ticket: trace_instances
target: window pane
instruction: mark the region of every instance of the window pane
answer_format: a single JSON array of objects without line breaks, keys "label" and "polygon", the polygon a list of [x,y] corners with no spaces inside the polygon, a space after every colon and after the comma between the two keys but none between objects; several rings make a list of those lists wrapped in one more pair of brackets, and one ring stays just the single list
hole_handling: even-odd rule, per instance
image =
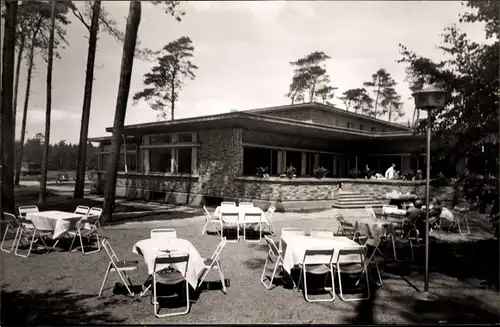
[{"label": "window pane", "polygon": [[[243,164],[243,175],[248,176],[255,176],[257,173],[257,167],[267,167],[269,172],[271,160],[271,150],[264,148],[244,147]],[[277,163],[277,156],[276,161]]]},{"label": "window pane", "polygon": [[192,142],[192,133],[183,133],[181,134],[177,134],[178,141],[179,143],[188,142]]},{"label": "window pane", "polygon": [[[127,171],[136,171],[136,154],[135,152],[133,153],[127,153],[127,163],[126,161],[127,167]],[[125,171],[125,165],[124,158],[124,154],[122,153],[120,157],[119,171]]]},{"label": "window pane", "polygon": [[150,172],[158,172],[167,173],[171,172],[171,149],[167,148],[151,148],[149,150]]},{"label": "window pane", "polygon": [[178,168],[178,173],[191,173],[192,169],[191,170],[192,149],[190,148],[180,148],[176,151],[178,151],[178,164],[177,162]]},{"label": "window pane", "polygon": [[172,143],[172,135],[170,134],[162,134],[160,135],[151,135],[149,136],[150,140],[150,144],[163,144],[168,143],[166,144]]},{"label": "window pane", "polygon": [[299,176],[301,171],[302,161],[302,152],[296,151],[286,151],[286,168],[290,167],[291,165],[295,168],[296,172],[296,175]]}]

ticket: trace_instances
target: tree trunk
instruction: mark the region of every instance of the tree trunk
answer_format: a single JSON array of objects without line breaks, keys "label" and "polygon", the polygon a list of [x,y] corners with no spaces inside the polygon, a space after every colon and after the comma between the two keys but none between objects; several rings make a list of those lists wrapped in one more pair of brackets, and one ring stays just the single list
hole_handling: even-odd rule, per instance
[{"label": "tree trunk", "polygon": [[15,185],[19,185],[24,145],[26,130],[27,112],[29,103],[31,86],[32,72],[34,64],[34,59],[35,47],[36,43],[35,41],[38,33],[40,29],[42,20],[38,19],[37,25],[33,34],[31,38],[31,43],[29,55],[28,71],[27,76],[27,81],[25,93],[25,98],[23,110],[23,115],[21,131],[21,139],[20,146],[19,159],[16,163],[15,178]]},{"label": "tree trunk", "polygon": [[376,97],[375,101],[374,114],[374,118],[377,118],[377,114],[378,102],[380,91],[380,77],[378,77],[377,84],[378,84],[377,89]]},{"label": "tree trunk", "polygon": [[81,122],[78,159],[78,163],[76,175],[76,181],[74,193],[74,198],[83,198],[84,194],[85,176],[87,145],[88,131],[91,107],[91,100],[93,83],[96,48],[101,2],[102,1],[96,0],[93,5],[92,19],[90,32],[88,52],[86,72],[84,91],[84,97]]},{"label": "tree trunk", "polygon": [[30,54],[28,66],[27,78],[25,94],[25,98],[23,110],[23,115],[21,129],[20,141],[19,156],[16,162],[15,177],[15,185],[19,185],[23,155],[24,146],[26,130],[27,116],[30,95],[31,85],[32,73],[34,62],[33,63],[34,57],[34,45],[32,45],[30,50]]},{"label": "tree trunk", "polygon": [[0,134],[0,149],[1,153],[0,160],[0,218],[3,219],[3,213],[7,212],[15,214],[14,176],[14,163],[15,141],[13,118],[13,91],[15,47],[16,41],[16,32],[18,5],[17,1],[5,1],[5,16],[3,45],[2,68],[2,77],[1,102],[0,115],[1,119],[0,124],[1,129]]},{"label": "tree trunk", "polygon": [[120,149],[123,132],[124,123],[129,95],[131,77],[133,66],[133,62],[137,39],[137,34],[141,17],[141,1],[133,0],[130,4],[123,50],[120,77],[115,114],[111,144],[111,148],[107,170],[107,180],[105,192],[104,211],[104,218],[110,222],[112,219],[112,214],[114,210],[117,175],[118,166],[120,157]]},{"label": "tree trunk", "polygon": [[171,94],[170,98],[171,100],[171,118],[172,122],[174,120],[175,106],[175,100],[176,102],[175,95],[175,83],[177,72],[175,68],[174,67],[172,75]]},{"label": "tree trunk", "polygon": [[46,198],[46,188],[48,164],[49,148],[50,135],[51,115],[52,89],[53,56],[54,45],[55,23],[56,0],[52,0],[51,18],[50,33],[48,53],[47,78],[46,81],[46,112],[45,131],[44,150],[43,148],[42,165],[39,198],[39,203],[45,202]]},{"label": "tree trunk", "polygon": [[392,114],[392,108],[390,108],[388,114],[388,121],[391,122]]},{"label": "tree trunk", "polygon": [[21,36],[16,65],[15,79],[14,83],[13,104],[13,122],[14,126],[13,127],[15,132],[16,121],[17,107],[18,90],[19,82],[19,77],[22,59],[23,58],[22,56],[24,51],[25,43],[25,36],[24,32]]}]

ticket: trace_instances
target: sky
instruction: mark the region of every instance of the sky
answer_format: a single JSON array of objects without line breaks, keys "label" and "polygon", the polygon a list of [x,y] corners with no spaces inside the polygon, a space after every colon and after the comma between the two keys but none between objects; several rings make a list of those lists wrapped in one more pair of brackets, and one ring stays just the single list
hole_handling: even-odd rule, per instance
[{"label": "sky", "polygon": [[[360,87],[380,68],[385,68],[398,84],[396,89],[404,101],[405,121],[413,115],[413,104],[405,77],[405,66],[396,62],[400,57],[398,44],[402,43],[420,55],[439,60],[443,52],[437,48],[442,39],[441,35],[445,27],[456,24],[475,41],[484,40],[484,30],[481,24],[458,24],[458,15],[467,9],[457,1],[358,1],[298,1],[200,2],[191,1],[180,3],[186,14],[179,23],[153,4],[142,2],[142,18],[138,33],[141,45],[155,50],[182,36],[190,36],[195,48],[193,62],[199,67],[195,80],[186,80],[176,110],[176,119],[197,116],[224,113],[233,109],[242,110],[289,104],[289,100],[285,98],[293,72],[289,62],[317,50],[323,51],[332,58],[325,64],[333,86],[338,87],[337,96],[348,89]],[[80,126],[88,42],[88,31],[70,12],[71,23],[67,29],[68,47],[60,51],[62,59],[54,61],[52,113],[50,143],[62,141],[78,143]],[[112,126],[117,96],[122,46],[102,31],[98,41],[89,132],[89,137],[108,135],[104,128]],[[27,121],[27,137],[44,131],[45,105],[46,65],[42,58],[36,58]],[[132,105],[131,97],[142,88],[143,75],[149,71],[153,64],[135,59],[125,124],[142,123],[156,121],[156,113],[144,102]],[[129,1],[103,1],[103,5],[124,32]],[[27,69],[23,68],[20,78],[18,112],[22,112],[25,90]],[[21,114],[17,114],[16,137],[20,137]],[[343,108],[342,101],[332,100],[338,107]]]}]

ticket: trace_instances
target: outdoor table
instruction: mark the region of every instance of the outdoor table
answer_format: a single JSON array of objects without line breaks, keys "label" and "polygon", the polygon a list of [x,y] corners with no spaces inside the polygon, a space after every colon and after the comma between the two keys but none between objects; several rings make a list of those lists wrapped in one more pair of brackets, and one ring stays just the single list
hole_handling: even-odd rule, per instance
[{"label": "outdoor table", "polygon": [[390,221],[381,219],[374,219],[363,218],[356,220],[355,225],[356,230],[360,233],[369,237],[373,237],[378,238],[392,234],[394,230],[394,226],[398,223]]},{"label": "outdoor table", "polygon": [[[148,273],[150,276],[153,274],[155,258],[160,255],[165,255],[169,253],[185,253],[189,255],[188,268],[185,276],[185,263],[178,263],[171,265],[177,270],[182,273],[187,282],[195,289],[197,288],[198,280],[205,268],[204,260],[195,247],[188,240],[176,238],[152,238],[141,240],[134,244],[132,252],[136,254],[142,255],[147,266]],[[169,264],[161,264],[156,266],[156,272],[160,271],[169,267]]]},{"label": "outdoor table", "polygon": [[385,213],[389,215],[400,216],[405,216],[407,211],[403,209],[398,209],[390,207],[385,207],[384,209]]},{"label": "outdoor table", "polygon": [[414,203],[418,198],[419,197],[415,194],[408,194],[396,193],[390,192],[392,193],[386,193],[386,199],[390,200],[389,204],[398,206],[398,208],[402,208],[402,204],[406,202],[410,202]]},{"label": "outdoor table", "polygon": [[[313,237],[309,236],[287,235],[280,238],[284,248],[283,267],[284,269],[289,275],[293,267],[302,263],[306,250],[317,249],[335,249],[333,263],[336,264],[338,260],[338,255],[340,250],[358,248],[362,246],[347,237],[341,236],[330,238]],[[340,263],[361,263],[361,259],[360,255],[354,254],[342,255]]]},{"label": "outdoor table", "polygon": [[32,221],[32,222],[38,230],[48,231],[52,231],[53,239],[57,238],[76,226],[76,223],[84,217],[84,215],[74,213],[59,211],[43,211],[39,212],[26,213],[26,218]]},{"label": "outdoor table", "polygon": [[244,206],[238,207],[240,206],[223,206],[225,207],[218,206],[214,212],[214,216],[221,219],[222,213],[234,214],[238,213],[238,223],[243,225],[245,214],[260,214],[260,221],[257,216],[252,215],[247,217],[246,223],[258,223],[261,221],[264,223],[267,223],[267,218],[265,214],[262,209],[258,207]]}]

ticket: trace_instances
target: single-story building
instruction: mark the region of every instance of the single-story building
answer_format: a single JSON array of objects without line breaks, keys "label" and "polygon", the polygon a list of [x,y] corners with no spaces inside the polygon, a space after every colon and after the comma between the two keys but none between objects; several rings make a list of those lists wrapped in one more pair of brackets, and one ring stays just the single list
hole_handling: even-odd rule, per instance
[{"label": "single-story building", "polygon": [[[284,202],[331,201],[338,184],[352,176],[352,170],[364,171],[366,164],[373,170],[384,172],[393,162],[402,174],[424,168],[425,138],[415,135],[411,128],[317,103],[299,104],[233,112],[215,115],[124,126],[122,158],[118,175],[116,196],[197,205],[214,200],[227,199],[271,202],[278,201]],[[101,191],[106,180],[106,170],[111,140],[109,136],[88,139],[100,143],[98,156],[99,174],[98,181]],[[324,167],[329,171],[324,179],[313,178],[314,167]],[[296,179],[278,177],[291,165],[296,168]],[[267,167],[270,178],[256,177],[257,167]],[[112,128],[107,128],[106,132],[112,132]]]}]

